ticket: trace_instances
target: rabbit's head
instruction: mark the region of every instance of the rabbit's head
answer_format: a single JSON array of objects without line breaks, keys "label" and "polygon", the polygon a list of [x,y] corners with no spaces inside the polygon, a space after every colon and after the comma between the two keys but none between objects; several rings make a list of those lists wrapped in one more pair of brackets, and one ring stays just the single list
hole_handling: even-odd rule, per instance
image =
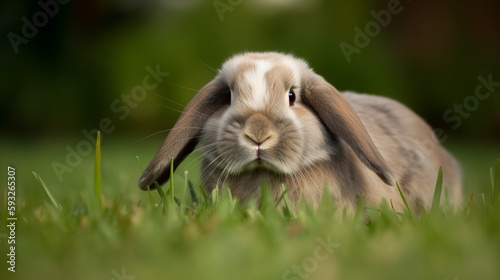
[{"label": "rabbit's head", "polygon": [[292,56],[276,53],[247,53],[235,56],[224,63],[217,76],[203,88],[198,93],[188,105],[155,156],[142,175],[139,183],[141,188],[153,187],[154,180],[161,184],[168,180],[171,159],[174,159],[174,169],[200,142],[200,148],[206,164],[205,169],[219,170],[218,174],[237,174],[248,171],[263,170],[283,175],[299,176],[302,169],[308,168],[335,155],[335,142],[345,141],[364,164],[374,171],[385,182],[390,184],[391,178],[389,168],[376,148],[357,115],[344,98],[337,90],[320,76],[314,73],[305,62]]}]

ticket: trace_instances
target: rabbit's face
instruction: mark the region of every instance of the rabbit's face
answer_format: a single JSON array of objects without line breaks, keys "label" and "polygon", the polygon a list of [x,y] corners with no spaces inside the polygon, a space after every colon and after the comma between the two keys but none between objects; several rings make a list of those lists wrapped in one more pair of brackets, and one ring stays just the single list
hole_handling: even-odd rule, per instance
[{"label": "rabbit's face", "polygon": [[219,74],[229,88],[230,102],[210,116],[203,128],[200,141],[202,153],[208,163],[207,169],[218,169],[227,174],[235,174],[250,170],[264,169],[282,174],[294,173],[319,161],[328,159],[333,151],[328,134],[318,117],[300,101],[303,88],[303,75],[310,69],[303,61],[287,56],[268,56],[262,54],[235,57],[224,64]]}]

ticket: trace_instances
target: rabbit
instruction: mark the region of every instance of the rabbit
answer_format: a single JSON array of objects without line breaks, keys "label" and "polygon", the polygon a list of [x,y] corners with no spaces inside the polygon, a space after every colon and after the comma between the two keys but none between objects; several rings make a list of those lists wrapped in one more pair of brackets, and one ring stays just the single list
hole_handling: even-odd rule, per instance
[{"label": "rabbit", "polygon": [[215,78],[201,89],[187,106],[155,156],[142,174],[139,183],[141,189],[154,188],[154,180],[161,185],[169,179],[171,158],[175,169],[198,144],[202,153],[201,182],[209,192],[217,186],[227,186],[240,201],[247,201],[260,195],[262,184],[268,185],[273,198],[277,200],[281,194],[283,185],[287,187],[290,200],[294,206],[302,197],[316,207],[324,194],[328,193],[337,206],[352,212],[361,200],[369,205],[378,205],[384,200],[398,211],[404,211],[405,205],[394,182],[398,182],[412,210],[430,209],[439,168],[443,168],[443,187],[451,204],[457,205],[462,201],[460,164],[440,144],[432,129],[419,116],[403,105],[386,97],[348,92],[341,93],[323,78],[312,70],[305,61],[288,54],[272,52],[249,52],[236,55],[225,62]]}]

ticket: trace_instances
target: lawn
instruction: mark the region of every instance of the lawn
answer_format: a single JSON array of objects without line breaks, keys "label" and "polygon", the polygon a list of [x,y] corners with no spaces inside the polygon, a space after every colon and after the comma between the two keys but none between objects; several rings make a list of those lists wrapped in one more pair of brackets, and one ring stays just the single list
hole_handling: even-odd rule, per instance
[{"label": "lawn", "polygon": [[[466,201],[456,213],[444,205],[417,217],[408,212],[396,213],[385,203],[376,208],[360,206],[357,216],[340,218],[333,203],[326,198],[315,212],[303,202],[295,210],[285,206],[277,206],[264,195],[260,200],[261,208],[257,209],[254,203],[240,205],[224,188],[210,195],[202,192],[197,184],[198,162],[196,154],[182,164],[176,173],[173,194],[168,182],[161,191],[141,192],[136,185],[141,169],[153,155],[162,139],[149,139],[136,144],[133,138],[119,139],[110,137],[101,143],[101,168],[95,168],[96,158],[93,153],[85,158],[59,181],[52,168],[53,161],[64,163],[67,145],[75,146],[80,139],[1,142],[2,170],[1,219],[7,223],[7,165],[16,169],[16,185],[15,272],[7,271],[8,229],[3,225],[0,231],[2,269],[0,279],[137,279],[434,279],[500,279],[500,200],[494,201],[490,168],[496,165],[500,150],[499,146],[470,143],[445,143],[463,164]],[[500,165],[497,164],[495,182],[497,190],[500,186]],[[190,181],[193,186],[193,195],[186,186]],[[35,178],[33,171],[39,175],[44,184]]]}]

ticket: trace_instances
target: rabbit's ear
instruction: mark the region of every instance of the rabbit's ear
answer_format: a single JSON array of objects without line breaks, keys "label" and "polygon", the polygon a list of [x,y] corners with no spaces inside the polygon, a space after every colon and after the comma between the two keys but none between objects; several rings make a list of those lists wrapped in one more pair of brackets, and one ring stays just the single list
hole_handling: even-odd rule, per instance
[{"label": "rabbit's ear", "polygon": [[314,75],[304,81],[304,90],[301,95],[302,101],[312,109],[326,126],[330,133],[338,136],[346,142],[353,150],[363,163],[375,172],[386,184],[391,185],[393,180],[391,172],[387,164],[378,150],[375,146],[359,117],[354,110],[342,95],[331,85],[320,76]]},{"label": "rabbit's ear", "polygon": [[162,145],[152,160],[142,174],[139,183],[140,189],[147,190],[147,185],[153,190],[155,180],[160,185],[164,183],[169,179],[170,173],[170,164],[172,157],[174,160],[174,168],[176,168],[195,147],[197,145],[200,134],[205,122],[212,114],[225,105],[230,103],[229,87],[221,78],[217,77],[202,88],[190,102],[184,110],[176,123],[164,141]]}]

